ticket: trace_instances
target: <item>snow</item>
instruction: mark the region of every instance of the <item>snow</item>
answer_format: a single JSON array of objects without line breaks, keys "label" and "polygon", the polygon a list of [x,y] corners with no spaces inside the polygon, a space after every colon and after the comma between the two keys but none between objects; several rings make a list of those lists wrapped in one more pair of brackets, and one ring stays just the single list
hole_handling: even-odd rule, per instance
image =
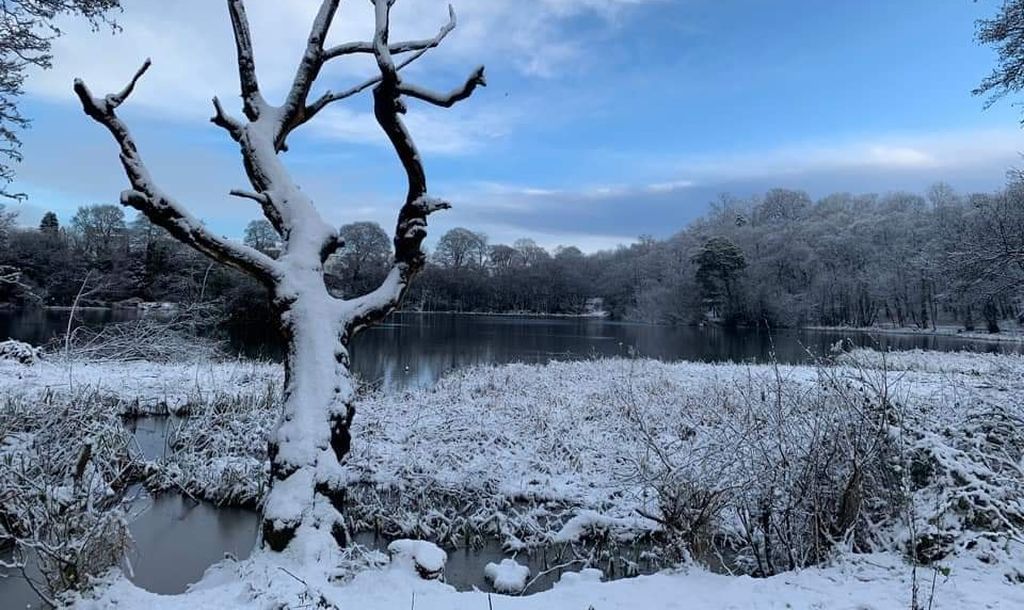
[{"label": "snow", "polygon": [[39,360],[42,356],[42,350],[20,341],[14,340],[8,340],[0,342],[0,361],[11,361],[26,365],[33,364]]},{"label": "snow", "polygon": [[98,361],[69,361],[55,355],[28,367],[13,362],[0,360],[0,395],[43,399],[54,394],[69,396],[91,394],[109,403],[111,408],[123,414],[140,413],[166,414],[183,412],[194,406],[222,403],[278,392],[284,375],[279,365],[240,360],[220,362],[170,363]]},{"label": "snow", "polygon": [[520,593],[526,588],[530,572],[529,568],[520,564],[511,558],[505,558],[499,563],[488,563],[485,567],[485,576],[497,592],[502,593],[515,594]]},{"label": "snow", "polygon": [[442,578],[447,560],[447,553],[436,545],[428,541],[404,539],[394,541],[388,545],[388,551],[393,566],[404,566],[410,569],[410,573],[415,573],[428,580]]},{"label": "snow", "polygon": [[[802,426],[817,409],[886,378],[904,423],[890,426],[912,456],[928,456],[929,471],[912,487],[917,532],[940,540],[939,570],[918,568],[918,589],[926,596],[935,578],[935,608],[1023,608],[1024,549],[1019,536],[1024,493],[1018,452],[1024,388],[1024,356],[974,353],[878,352],[856,350],[820,367],[688,363],[618,360],[482,367],[452,372],[431,389],[360,395],[351,453],[341,472],[350,485],[347,515],[353,531],[377,528],[385,533],[449,544],[471,533],[498,538],[513,550],[597,540],[611,548],[635,548],[636,540],[661,528],[639,512],[657,515],[658,501],[646,479],[635,479],[641,466],[654,473],[658,462],[643,443],[646,434],[663,445],[666,458],[694,481],[718,482],[727,495],[715,530],[733,536],[741,525],[735,510],[757,499],[765,482],[776,482],[772,501],[789,501],[785,463],[743,449],[746,443],[773,439],[776,407],[800,424],[782,447],[786,458],[799,464],[808,445]],[[196,442],[170,455],[161,472],[199,495],[219,500],[218,473],[233,472],[231,487],[250,485],[249,497],[261,497],[265,480],[265,441],[275,420],[282,372],[279,366],[236,362],[195,364],[77,363],[42,361],[32,366],[0,362],[0,392],[37,397],[56,393],[102,395],[112,409],[124,411],[175,404],[189,412],[180,434]],[[507,608],[785,608],[907,608],[912,590],[911,567],[898,555],[912,539],[898,518],[867,525],[857,555],[842,545],[823,564],[766,578],[733,577],[690,569],[600,584],[598,572],[567,576],[552,590],[522,598],[494,598],[494,607]],[[423,582],[396,562],[389,568],[339,569],[338,550],[311,544],[306,556],[257,553],[250,561],[219,564],[185,596],[158,598],[113,577],[98,602],[81,601],[80,607],[251,607],[277,600],[299,607],[313,591],[341,607],[384,608],[414,606],[418,608],[487,608],[485,593],[457,593],[443,583]],[[309,523],[330,522],[329,506],[312,506]],[[837,415],[828,410],[806,422],[830,429]],[[770,389],[777,383],[785,388],[778,406]],[[16,451],[20,441],[14,438],[5,449]]]},{"label": "snow", "polygon": [[[237,609],[259,607],[310,607],[311,589],[338,608],[359,608],[363,610],[389,610],[412,607],[421,610],[477,610],[490,607],[502,610],[584,610],[590,606],[598,610],[674,609],[683,610],[778,610],[787,609],[844,610],[904,610],[910,607],[913,584],[911,568],[892,555],[880,554],[850,558],[824,568],[813,568],[762,579],[722,575],[695,568],[599,583],[600,573],[595,570],[566,575],[551,590],[518,598],[475,591],[461,593],[438,581],[424,581],[405,569],[367,569],[340,583],[329,583],[313,569],[275,565],[264,554],[246,562],[224,562],[208,571],[206,577],[183,596],[160,596],[139,589],[123,578],[111,577],[95,598],[79,600],[73,607],[79,610],[99,610],[113,607],[158,610],[193,610],[197,608]],[[983,565],[966,563],[952,565],[947,576],[924,568],[918,571],[920,603],[935,610],[964,610],[968,609],[1015,610],[1024,607],[1024,587],[1009,583]],[[934,597],[930,593],[934,576]]]}]

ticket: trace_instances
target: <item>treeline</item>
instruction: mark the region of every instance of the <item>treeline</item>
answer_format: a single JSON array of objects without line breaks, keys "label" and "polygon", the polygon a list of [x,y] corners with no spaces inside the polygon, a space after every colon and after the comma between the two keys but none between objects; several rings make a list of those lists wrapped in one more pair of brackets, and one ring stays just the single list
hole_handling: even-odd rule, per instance
[{"label": "treeline", "polygon": [[[813,201],[805,192],[779,189],[748,199],[722,197],[705,216],[666,241],[645,238],[616,250],[585,254],[571,245],[548,251],[529,239],[494,245],[482,234],[460,227],[443,234],[405,302],[406,310],[579,314],[605,311],[617,318],[672,323],[869,326],[881,323],[922,328],[945,324],[996,331],[1004,321],[1024,316],[1024,181],[1014,176],[1005,189],[995,193],[962,195],[940,184],[926,194],[832,195]],[[127,223],[120,206],[83,206],[66,227],[50,212],[37,229],[16,228],[10,215],[0,214],[0,303],[68,305],[80,294],[85,303],[109,303],[128,300],[188,302],[215,301],[234,319],[266,318],[267,300],[262,287],[234,271],[208,261],[141,217]],[[376,285],[388,270],[391,240],[379,225],[363,222],[341,227],[347,246],[328,261],[330,287],[347,296],[363,293]],[[278,237],[267,221],[255,221],[246,228],[245,243],[276,256]]]},{"label": "treeline", "polygon": [[103,306],[141,301],[187,303],[214,302],[233,316],[245,318],[251,309],[260,318],[265,317],[265,291],[260,285],[238,272],[218,264],[178,242],[140,215],[128,222],[121,206],[113,205],[82,206],[65,226],[53,212],[46,212],[37,228],[16,227],[14,214],[0,207],[0,304],[19,306],[70,306],[77,301],[79,306]]}]

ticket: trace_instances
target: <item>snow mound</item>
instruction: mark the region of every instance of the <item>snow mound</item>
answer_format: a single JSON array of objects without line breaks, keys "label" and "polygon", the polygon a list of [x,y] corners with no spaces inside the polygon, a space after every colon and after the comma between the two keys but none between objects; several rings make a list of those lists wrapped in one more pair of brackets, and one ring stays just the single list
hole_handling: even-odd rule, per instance
[{"label": "snow mound", "polygon": [[447,559],[447,552],[431,542],[421,540],[399,539],[388,545],[388,552],[391,558],[392,566],[399,568],[414,568],[417,574],[425,580],[439,580],[443,575]]},{"label": "snow mound", "polygon": [[561,587],[577,585],[584,585],[588,583],[600,583],[603,579],[604,575],[601,570],[593,568],[586,568],[578,572],[568,571],[562,574],[556,586]]},{"label": "snow mound", "polygon": [[522,592],[526,587],[530,571],[528,567],[522,565],[510,558],[505,558],[498,564],[491,562],[486,565],[484,571],[485,578],[489,581],[497,592],[517,594]]},{"label": "snow mound", "polygon": [[42,356],[42,350],[29,344],[16,340],[11,339],[0,342],[0,360],[5,360],[17,362],[24,365],[31,365],[38,361]]}]

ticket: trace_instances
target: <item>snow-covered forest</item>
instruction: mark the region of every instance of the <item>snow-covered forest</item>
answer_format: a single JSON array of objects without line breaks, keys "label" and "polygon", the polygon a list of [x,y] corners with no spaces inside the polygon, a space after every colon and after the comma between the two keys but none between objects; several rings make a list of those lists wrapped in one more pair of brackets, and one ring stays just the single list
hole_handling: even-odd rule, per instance
[{"label": "snow-covered forest", "polygon": [[[987,130],[930,137],[905,145],[869,143],[846,152],[795,145],[772,160],[761,140],[812,124],[833,140],[871,125],[906,128],[934,108],[943,121],[971,122],[978,107],[1024,91],[1024,0],[968,10],[867,2],[842,20],[781,2],[769,12],[643,0],[488,1],[466,9],[403,0],[275,2],[186,0],[159,6],[128,0],[26,0],[0,3],[0,430],[0,608],[535,609],[1016,609],[1024,601],[1024,173],[976,142]],[[841,74],[915,79],[928,69],[932,79],[879,104],[843,102]],[[733,58],[740,48],[751,63],[747,76],[703,74],[699,96],[681,92],[704,52]],[[657,229],[608,250],[601,206],[625,193],[611,224]],[[762,81],[794,76],[822,84],[809,110]],[[684,153],[683,138],[701,149],[734,138],[746,152],[723,162]],[[276,338],[266,359],[226,339],[238,327]],[[650,218],[665,200],[700,209],[689,224]],[[861,28],[888,54],[843,58]],[[75,159],[39,183],[39,150],[59,159],[69,148]],[[44,83],[67,63],[81,72],[51,99]],[[705,107],[698,122],[684,118],[718,90],[754,94]],[[25,130],[35,116],[59,126],[59,146]],[[208,168],[230,184],[219,208],[205,192]],[[186,127],[194,100],[203,98],[207,132]],[[787,35],[745,47],[768,21]],[[545,207],[574,188],[573,208],[563,215]],[[728,194],[693,202],[688,189],[710,185]],[[933,77],[947,74],[975,82],[973,91]],[[910,37],[928,28],[926,60]],[[340,222],[342,205],[367,220]],[[473,199],[487,192],[512,196],[495,203]],[[688,43],[695,55],[664,61]],[[852,175],[864,189],[846,193]]]}]

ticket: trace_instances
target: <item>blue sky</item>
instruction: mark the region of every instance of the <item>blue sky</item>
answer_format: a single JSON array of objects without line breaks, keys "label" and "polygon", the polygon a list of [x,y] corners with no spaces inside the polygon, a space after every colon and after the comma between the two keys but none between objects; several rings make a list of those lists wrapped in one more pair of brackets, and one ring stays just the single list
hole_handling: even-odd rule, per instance
[{"label": "blue sky", "polygon": [[[776,186],[807,189],[815,197],[831,192],[921,191],[940,179],[960,190],[995,190],[1024,147],[1017,109],[1007,100],[988,110],[969,92],[993,66],[995,54],[973,42],[974,21],[997,10],[996,1],[944,0],[802,0],[456,0],[461,22],[446,47],[425,56],[408,76],[439,89],[455,85],[478,63],[486,63],[490,86],[449,112],[410,102],[409,124],[423,151],[434,193],[451,199],[456,207],[432,221],[433,236],[456,225],[485,231],[495,243],[528,236],[547,246],[573,243],[589,251],[628,242],[643,233],[665,238],[705,211],[721,192],[744,196]],[[71,97],[71,78],[82,75],[97,91],[119,87],[146,55],[155,65],[124,110],[159,181],[217,230],[236,237],[258,210],[225,194],[246,184],[232,143],[207,122],[211,95],[237,100],[229,27],[223,3],[196,0],[156,3],[128,0],[123,18],[124,33],[115,37],[73,24],[56,48],[56,69],[30,78],[25,109],[36,121],[24,137],[26,158],[17,187],[31,194],[23,214],[27,223],[49,208],[66,220],[81,203],[113,202],[125,184],[109,136],[85,118]],[[333,111],[292,141],[287,163],[327,216],[339,223],[367,218],[391,226],[403,181],[397,162],[370,118],[368,96]],[[269,91],[283,91],[317,1],[249,0],[259,69]],[[396,36],[429,37],[446,18],[445,3],[434,0],[400,0],[395,8]],[[333,38],[369,38],[368,2],[345,2]],[[332,67],[324,76],[327,86],[354,82],[371,67],[358,61]]]}]

